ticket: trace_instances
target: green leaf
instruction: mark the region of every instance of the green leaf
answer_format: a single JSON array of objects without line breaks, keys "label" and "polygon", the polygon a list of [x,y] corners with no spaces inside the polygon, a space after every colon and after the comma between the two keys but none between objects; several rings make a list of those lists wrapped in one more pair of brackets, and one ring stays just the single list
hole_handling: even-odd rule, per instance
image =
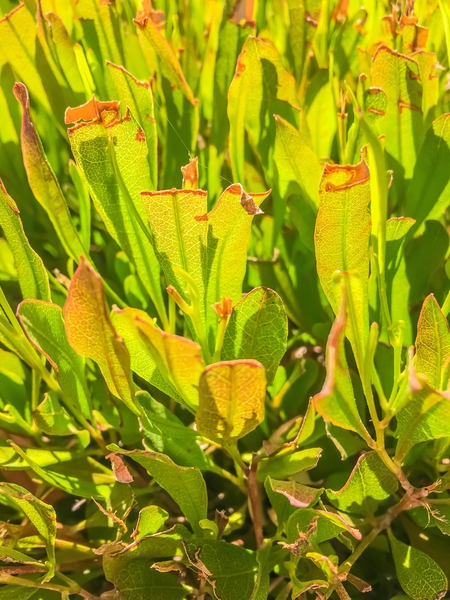
[{"label": "green leaf", "polygon": [[[169,284],[173,286],[183,298],[187,299],[185,291],[186,284],[183,275],[173,270],[173,266],[179,267],[193,278],[199,290],[199,302],[204,302],[204,291],[206,283],[206,263],[204,259],[207,231],[207,225],[204,221],[194,218],[207,212],[207,192],[200,190],[172,190],[149,192],[144,192],[140,195],[145,208],[152,233],[156,255]],[[203,303],[201,311],[204,315],[205,307]]]},{"label": "green leaf", "polygon": [[117,571],[114,578],[114,583],[117,590],[123,600],[146,600],[150,598],[157,600],[182,600],[186,597],[187,592],[171,573],[162,573],[150,568],[147,559],[131,560],[122,568]]},{"label": "green leaf", "polygon": [[257,472],[258,480],[264,481],[267,476],[279,478],[285,478],[293,476],[303,471],[310,470],[316,466],[322,453],[322,448],[310,448],[303,450],[299,450],[292,452],[292,448],[285,452],[281,451],[273,457],[263,458],[258,462],[258,470]]},{"label": "green leaf", "polygon": [[336,315],[338,314],[342,296],[342,283],[336,276],[337,271],[349,274],[348,288],[350,321],[347,334],[352,345],[360,372],[362,368],[362,356],[367,343],[369,327],[368,304],[369,244],[371,228],[370,215],[368,209],[370,198],[369,170],[363,161],[354,166],[325,165],[319,189],[319,208],[315,230],[315,242],[317,271],[324,292]]},{"label": "green leaf", "polygon": [[[94,204],[108,231],[134,265],[140,278],[156,307],[164,325],[165,314],[160,283],[160,269],[152,246],[142,230],[130,205],[134,205],[135,210],[142,223],[146,223],[146,214],[140,196],[140,191],[151,189],[152,185],[149,166],[147,159],[148,151],[142,131],[136,121],[128,114],[120,121],[118,103],[95,103],[90,102],[76,109],[69,109],[66,114],[66,121],[70,122],[80,119],[95,119],[91,122],[78,124],[68,130],[71,147],[77,163],[88,185]],[[114,160],[111,155],[109,140],[111,138],[114,151]]]},{"label": "green leaf", "polygon": [[162,404],[151,397],[147,392],[141,391],[136,394],[136,399],[143,412],[141,420],[144,435],[151,445],[151,449],[168,455],[177,465],[188,467],[196,467],[202,470],[213,470],[213,463],[197,443],[198,437],[197,432],[183,424],[181,420]]},{"label": "green leaf", "polygon": [[25,300],[18,306],[17,313],[20,322],[30,342],[48,359],[55,371],[62,390],[66,398],[87,418],[91,418],[90,396],[85,377],[84,361],[72,348],[67,341],[63,317],[61,308],[55,304],[45,302],[37,300]]},{"label": "green leaf", "polygon": [[203,541],[196,540],[185,542],[186,553],[192,565],[198,569],[202,577],[206,578],[212,586],[216,597],[222,600],[234,600],[238,598],[251,598],[254,589],[258,566],[255,553],[235,545],[217,540]]},{"label": "green leaf", "polygon": [[20,4],[13,10],[0,20],[0,47],[4,55],[11,65],[17,75],[17,78],[23,81],[47,112],[51,115],[51,109],[42,78],[37,68],[36,59],[36,54],[38,46],[36,36],[36,29],[33,16],[25,4]]},{"label": "green leaf", "polygon": [[40,590],[33,588],[27,588],[21,587],[14,585],[6,585],[0,589],[0,600],[29,600],[35,594]]},{"label": "green leaf", "polygon": [[124,68],[106,60],[106,65],[113,83],[117,91],[117,96],[123,107],[129,107],[133,115],[143,130],[145,135],[148,151],[148,160],[150,168],[150,174],[152,185],[151,189],[156,189],[158,182],[157,141],[157,135],[154,109],[153,94],[150,85],[145,81],[140,81],[136,78]]},{"label": "green leaf", "polygon": [[108,469],[96,461],[89,457],[53,465],[44,469],[33,459],[31,454],[26,453],[15,444],[11,443],[11,445],[20,456],[36,474],[40,478],[51,485],[62,490],[71,495],[88,499],[94,498],[100,500],[109,498],[111,494],[111,486],[115,481],[112,471]]},{"label": "green leaf", "polygon": [[110,391],[115,396],[122,399],[131,411],[140,414],[134,403],[134,395],[132,387],[129,353],[122,339],[118,336],[111,323],[105,299],[102,281],[100,277],[88,264],[82,256],[80,263],[74,275],[70,285],[68,297],[64,307],[64,317],[67,340],[74,350],[80,355],[93,360],[98,364]]},{"label": "green leaf", "polygon": [[413,175],[407,191],[405,209],[406,214],[417,220],[413,231],[417,231],[422,228],[425,220],[432,219],[439,219],[449,204],[450,198],[450,184],[445,174],[445,166],[448,162],[450,154],[450,119],[448,114],[444,114],[434,121],[427,133],[415,165]]},{"label": "green leaf", "polygon": [[48,572],[45,577],[44,582],[49,580],[54,576],[56,564],[55,551],[56,527],[56,514],[53,507],[43,502],[34,496],[24,488],[18,485],[4,482],[0,482],[0,494],[7,496],[10,499],[21,509],[36,528],[39,534],[43,539],[45,543],[48,559]]},{"label": "green leaf", "polygon": [[244,358],[257,360],[265,367],[268,385],[272,382],[279,364],[286,351],[287,332],[287,319],[282,300],[278,294],[269,288],[260,287],[253,290],[249,293],[234,307],[225,333],[221,358],[225,360],[243,359]]},{"label": "green leaf", "polygon": [[47,273],[41,259],[38,255],[31,247],[23,229],[22,223],[19,215],[19,211],[14,201],[7,193],[0,179],[0,225],[12,251],[23,298],[35,298],[43,300],[50,301],[50,291]]},{"label": "green leaf", "polygon": [[182,93],[191,104],[195,105],[197,101],[194,97],[194,95],[186,80],[180,65],[172,49],[150,17],[145,17],[141,20],[135,20],[136,25],[139,27],[143,35],[154,49],[160,60],[160,64],[163,75],[169,80],[172,85],[182,92]]},{"label": "green leaf", "polygon": [[305,142],[299,131],[282,118],[275,115],[276,123],[276,133],[273,160],[275,165],[276,183],[279,194],[284,202],[295,196],[295,204],[290,204],[291,214],[294,222],[300,233],[302,241],[309,250],[314,251],[314,227],[318,203],[318,194],[319,184],[322,172],[322,167],[313,151]]},{"label": "green leaf", "polygon": [[169,517],[169,513],[165,510],[158,506],[152,505],[143,508],[139,513],[137,524],[135,529],[132,534],[135,541],[152,534],[156,533],[164,528],[165,523]]},{"label": "green leaf", "polygon": [[450,356],[450,332],[446,318],[442,312],[433,294],[430,294],[424,301],[418,322],[416,342],[416,361],[415,366],[417,373],[425,375],[430,388],[441,389],[441,381],[444,367]]},{"label": "green leaf", "polygon": [[389,538],[397,574],[401,587],[408,595],[417,600],[439,600],[445,596],[448,588],[448,584],[446,576],[439,566],[433,559],[423,552],[405,544],[396,539],[389,530]]},{"label": "green leaf", "polygon": [[171,381],[164,376],[164,372],[160,370],[149,349],[149,344],[137,324],[136,319],[147,322],[153,327],[153,321],[146,312],[135,308],[118,309],[117,307],[113,307],[110,316],[112,324],[117,332],[123,339],[130,354],[131,365],[131,369],[146,381],[150,383],[170,397],[176,400],[182,404],[184,399],[179,395]]},{"label": "green leaf", "polygon": [[242,296],[242,284],[246,270],[247,262],[247,255],[250,238],[252,221],[254,216],[262,212],[259,207],[269,193],[247,194],[241,184],[233,184],[224,190],[215,206],[207,215],[201,216],[207,220],[207,246],[206,250],[207,272],[207,284],[206,307],[209,312],[208,317],[209,337],[215,338],[215,333],[217,326],[217,315],[211,307],[224,298],[231,298],[233,304],[239,301]]},{"label": "green leaf", "polygon": [[88,252],[89,248],[85,249],[76,230],[71,218],[67,204],[57,179],[46,157],[42,144],[31,119],[28,90],[22,83],[16,83],[13,90],[16,97],[22,107],[22,131],[21,138],[23,158],[30,186],[36,198],[46,211],[67,254],[78,263],[79,256]]},{"label": "green leaf", "polygon": [[321,391],[313,397],[314,409],[322,416],[324,420],[338,427],[358,433],[362,438],[367,440],[369,435],[362,422],[358,409],[349,372],[346,361],[344,349],[344,339],[346,323],[345,306],[345,294],[342,299],[339,315],[336,318],[327,341],[326,358],[326,378]]},{"label": "green leaf", "polygon": [[38,427],[44,432],[50,435],[55,435],[64,436],[79,433],[73,421],[64,409],[60,405],[57,395],[51,392],[45,394],[44,400],[38,405],[33,413],[33,417]]},{"label": "green leaf", "polygon": [[[424,134],[424,121],[422,107],[422,87],[420,79],[418,63],[411,57],[403,55],[383,45],[378,48],[373,60],[371,70],[371,85],[384,91],[388,100],[385,113],[377,122],[380,133],[386,134],[386,149],[388,156],[388,163],[395,171],[394,185],[398,194],[402,195],[404,187],[404,179],[411,179],[417,159],[418,151],[422,143]],[[398,164],[404,169],[398,169]]]},{"label": "green leaf", "polygon": [[207,518],[208,501],[205,481],[199,469],[192,467],[182,467],[177,465],[168,457],[161,453],[137,450],[131,451],[121,450],[117,447],[109,447],[116,452],[129,456],[145,468],[155,480],[173,499],[179,506],[198,537],[203,537],[203,531],[199,524],[201,520]]},{"label": "green leaf", "polygon": [[331,502],[340,510],[347,512],[372,516],[380,503],[396,492],[398,485],[398,481],[396,477],[384,464],[375,452],[369,452],[360,456],[346,484],[339,491],[335,491],[328,489],[326,493]]},{"label": "green leaf", "polygon": [[[72,450],[61,450],[53,448],[49,449],[44,449],[26,448],[25,451],[26,455],[30,457],[32,461],[42,467],[50,466],[55,464],[69,461],[77,457],[77,453]],[[2,469],[13,470],[24,470],[28,468],[28,463],[19,456],[16,453],[14,449],[8,446],[0,446],[0,465]]]},{"label": "green leaf", "polygon": [[412,447],[418,443],[430,440],[450,437],[450,404],[448,394],[434,390],[416,379],[410,398],[406,405],[397,415],[397,429],[395,434],[398,439],[395,457],[397,462],[401,462]]},{"label": "green leaf", "polygon": [[291,505],[298,508],[307,508],[316,504],[324,490],[324,488],[312,488],[301,484],[295,481],[280,481],[269,477],[269,484],[273,491],[286,497]]},{"label": "green leaf", "polygon": [[322,510],[317,510],[310,508],[302,508],[295,511],[289,519],[286,528],[286,532],[289,543],[293,543],[299,539],[299,532],[306,532],[312,520],[317,517],[317,543],[321,543],[330,539],[337,537],[341,533],[345,531],[349,533],[358,540],[362,537],[359,531],[350,525],[340,516],[334,513]]},{"label": "green leaf", "polygon": [[167,333],[157,328],[150,319],[141,319],[137,317],[135,321],[147,349],[164,378],[176,389],[178,396],[182,398],[184,403],[191,411],[195,411],[199,401],[199,394],[198,389],[200,377],[204,367],[201,348],[197,343],[180,336]]},{"label": "green leaf", "polygon": [[265,370],[262,364],[254,360],[236,360],[215,363],[206,367],[200,378],[199,391],[199,404],[196,416],[197,427],[200,434],[217,443],[222,444],[233,443],[255,429],[264,420],[264,404],[266,389],[266,381]]}]

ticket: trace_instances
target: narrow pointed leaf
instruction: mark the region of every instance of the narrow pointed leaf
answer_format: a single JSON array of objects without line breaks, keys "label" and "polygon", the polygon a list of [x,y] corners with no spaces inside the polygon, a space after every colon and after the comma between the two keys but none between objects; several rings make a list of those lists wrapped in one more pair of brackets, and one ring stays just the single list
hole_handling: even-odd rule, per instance
[{"label": "narrow pointed leaf", "polygon": [[21,83],[16,83],[14,87],[14,93],[22,108],[22,126],[21,139],[23,158],[30,186],[36,198],[46,211],[65,250],[70,257],[77,261],[81,254],[85,254],[89,249],[84,248],[71,218],[67,204],[57,179],[47,159],[40,139],[32,122],[30,111],[28,89]]},{"label": "narrow pointed leaf", "polygon": [[90,397],[86,382],[84,366],[84,361],[72,348],[67,341],[61,308],[55,304],[34,300],[25,300],[18,306],[18,318],[28,338],[35,347],[49,360],[56,372],[61,388],[67,399],[87,418],[91,418]]},{"label": "narrow pointed leaf", "polygon": [[339,491],[335,491],[328,489],[326,492],[329,499],[339,510],[351,513],[362,514],[366,516],[372,516],[380,503],[396,492],[398,485],[398,481],[394,474],[387,468],[375,452],[369,452],[360,456],[349,478],[345,485]]},{"label": "narrow pointed leaf", "polygon": [[263,365],[255,360],[237,360],[211,364],[201,374],[199,389],[199,405],[196,416],[197,427],[200,434],[220,444],[227,443],[233,443],[257,427],[264,417],[264,403],[266,388],[266,377]]},{"label": "narrow pointed leaf", "polygon": [[23,298],[34,298],[47,301],[51,301],[50,294],[50,290],[47,273],[41,259],[35,251],[31,247],[23,229],[19,211],[14,201],[8,194],[0,179],[0,226],[13,252],[15,266],[17,273]]},{"label": "narrow pointed leaf", "polygon": [[197,536],[203,537],[203,532],[199,524],[201,520],[207,518],[207,511],[208,503],[206,485],[200,470],[194,467],[181,467],[177,465],[168,457],[161,453],[136,450],[132,451],[125,451],[115,448],[118,453],[126,455],[144,467],[155,480],[173,499],[177,503],[192,527]]},{"label": "narrow pointed leaf", "polygon": [[225,334],[221,358],[225,360],[230,360],[248,358],[254,359],[262,363],[266,370],[267,382],[272,383],[279,364],[286,350],[287,336],[287,319],[281,298],[272,289],[260,287],[253,290],[242,299],[233,309]]},{"label": "narrow pointed leaf", "polygon": [[336,276],[337,271],[349,274],[349,292],[355,316],[354,329],[350,324],[347,334],[351,341],[360,370],[361,353],[357,346],[365,348],[369,329],[368,305],[369,243],[371,227],[368,205],[370,200],[369,170],[363,161],[354,166],[325,165],[319,191],[319,209],[315,230],[315,242],[317,270],[323,290],[337,316],[342,296],[342,284]]},{"label": "narrow pointed leaf", "polygon": [[318,203],[318,192],[322,169],[318,159],[312,150],[304,141],[299,131],[279,116],[275,116],[276,122],[276,133],[273,159],[275,164],[276,182],[279,194],[283,201],[289,203],[289,198],[295,195],[296,201],[293,209],[291,205],[292,218],[300,233],[302,242],[313,252],[314,246],[314,226]]},{"label": "narrow pointed leaf", "polygon": [[443,368],[450,357],[450,333],[447,321],[438,304],[434,296],[431,293],[424,301],[420,315],[418,325],[416,343],[416,364],[415,366],[417,373],[425,375],[429,386],[436,389],[440,389],[440,386]]},{"label": "narrow pointed leaf", "polygon": [[74,350],[80,355],[86,358],[90,358],[98,364],[110,391],[115,396],[121,398],[132,412],[138,412],[134,404],[134,397],[132,388],[129,353],[122,339],[118,336],[111,323],[100,276],[87,264],[86,260],[82,257],[79,265],[72,279],[67,300],[64,307],[64,317],[67,340]]},{"label": "narrow pointed leaf", "polygon": [[344,340],[346,323],[345,306],[345,295],[341,304],[340,312],[334,323],[328,339],[326,353],[326,379],[321,391],[313,397],[314,407],[317,412],[323,416],[324,420],[344,429],[356,432],[366,440],[368,435],[359,414],[345,357],[344,348]]},{"label": "narrow pointed leaf", "polygon": [[195,410],[198,405],[198,385],[204,366],[202,356],[201,347],[196,343],[183,337],[167,333],[159,329],[148,320],[143,320],[138,317],[135,321],[144,342],[150,354],[163,377],[171,383],[186,404],[191,410]]},{"label": "narrow pointed leaf", "polygon": [[437,563],[429,556],[423,552],[405,544],[396,539],[392,533],[388,533],[397,574],[401,586],[405,592],[412,598],[419,600],[439,600],[445,596],[448,588],[448,584],[447,579],[444,573]]},{"label": "narrow pointed leaf", "polygon": [[57,524],[55,511],[53,507],[43,502],[34,496],[24,488],[16,484],[0,482],[0,494],[8,497],[21,509],[36,528],[39,534],[44,540],[49,561],[48,565],[49,571],[44,580],[48,580],[53,577],[56,565],[55,550],[56,528]]}]

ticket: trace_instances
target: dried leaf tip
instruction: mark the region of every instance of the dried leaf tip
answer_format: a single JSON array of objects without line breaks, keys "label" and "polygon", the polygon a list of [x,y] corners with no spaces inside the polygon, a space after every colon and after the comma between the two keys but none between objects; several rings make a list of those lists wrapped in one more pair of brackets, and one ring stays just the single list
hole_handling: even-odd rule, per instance
[{"label": "dried leaf tip", "polygon": [[198,159],[198,157],[190,158],[189,164],[185,166],[181,167],[183,178],[182,185],[183,189],[198,189]]},{"label": "dried leaf tip", "polygon": [[110,127],[120,121],[120,101],[97,101],[94,95],[91,99],[84,104],[73,108],[71,107],[67,108],[65,115],[65,123],[68,124],[76,123],[80,121],[90,122],[91,124],[102,123],[105,127]]}]

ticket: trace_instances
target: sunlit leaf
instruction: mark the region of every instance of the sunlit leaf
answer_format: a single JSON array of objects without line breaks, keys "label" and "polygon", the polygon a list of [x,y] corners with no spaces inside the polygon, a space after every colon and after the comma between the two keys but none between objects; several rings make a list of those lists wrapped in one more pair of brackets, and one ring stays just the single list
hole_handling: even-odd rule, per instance
[{"label": "sunlit leaf", "polygon": [[86,383],[83,360],[72,348],[67,341],[62,313],[62,309],[58,305],[36,300],[26,300],[18,306],[18,317],[27,336],[33,344],[51,363],[56,372],[62,390],[68,400],[87,418],[91,418],[90,395]]},{"label": "sunlit leaf", "polygon": [[272,457],[262,458],[258,463],[258,470],[257,474],[260,481],[264,481],[267,476],[275,478],[285,478],[297,475],[298,473],[312,469],[316,466],[322,453],[322,448],[308,448],[308,449],[284,452],[282,451]]},{"label": "sunlit leaf", "polygon": [[36,298],[41,300],[50,301],[50,291],[47,274],[41,258],[31,247],[23,229],[22,223],[19,215],[19,211],[14,201],[7,193],[0,179],[0,225],[10,246],[13,251],[15,267],[17,272],[23,298]]},{"label": "sunlit leaf", "polygon": [[253,290],[248,294],[234,307],[226,330],[221,357],[224,360],[230,360],[248,358],[257,360],[264,365],[266,370],[267,382],[271,383],[275,375],[276,370],[286,350],[287,332],[287,319],[281,298],[273,290],[261,287]]},{"label": "sunlit leaf", "polygon": [[134,412],[138,412],[134,402],[134,396],[132,388],[129,353],[122,339],[118,336],[111,323],[104,295],[103,285],[100,277],[87,263],[83,256],[71,282],[67,300],[64,307],[64,314],[65,328],[68,342],[79,355],[92,359],[98,364],[112,394],[122,399],[127,406]]},{"label": "sunlit leaf", "polygon": [[395,476],[384,464],[375,452],[370,452],[362,455],[358,460],[344,487],[337,491],[327,490],[326,493],[331,502],[340,510],[351,513],[362,514],[368,516],[373,515],[380,502],[394,494],[398,487],[398,482]]},{"label": "sunlit leaf", "polygon": [[123,451],[115,446],[114,450],[131,458],[144,467],[155,480],[173,499],[177,503],[192,527],[197,536],[202,537],[202,530],[199,524],[201,520],[207,518],[207,509],[208,503],[206,485],[201,473],[196,467],[181,467],[177,465],[168,457],[163,454],[155,452],[137,450],[133,451]]},{"label": "sunlit leaf", "polygon": [[266,388],[266,378],[264,366],[255,360],[236,360],[216,363],[209,366],[204,370],[200,378],[199,391],[199,404],[196,416],[197,427],[200,433],[206,437],[220,444],[233,443],[257,427],[264,417],[264,403]]},{"label": "sunlit leaf", "polygon": [[286,497],[291,505],[298,508],[306,508],[310,506],[314,506],[318,501],[325,488],[312,488],[301,484],[295,481],[280,481],[269,477],[269,483],[273,491]]},{"label": "sunlit leaf", "polygon": [[317,270],[323,290],[337,316],[342,296],[342,283],[336,276],[336,271],[348,273],[348,284],[350,308],[354,316],[349,323],[347,334],[352,344],[360,371],[363,349],[365,348],[368,335],[368,306],[369,242],[371,227],[368,205],[370,200],[369,170],[363,161],[354,166],[325,165],[319,189],[319,212],[317,216],[315,232],[315,242]]},{"label": "sunlit leaf", "polygon": [[429,295],[424,301],[420,315],[417,328],[416,347],[416,364],[415,366],[417,373],[425,375],[429,386],[436,389],[441,389],[441,384],[442,372],[445,364],[450,357],[450,333],[446,319],[433,295]]}]

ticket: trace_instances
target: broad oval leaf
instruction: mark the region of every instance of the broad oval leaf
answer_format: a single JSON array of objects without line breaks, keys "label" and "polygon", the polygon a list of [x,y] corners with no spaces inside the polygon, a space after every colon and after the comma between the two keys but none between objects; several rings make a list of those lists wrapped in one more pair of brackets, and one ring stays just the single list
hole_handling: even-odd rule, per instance
[{"label": "broad oval leaf", "polygon": [[84,257],[81,257],[80,263],[72,279],[64,309],[65,328],[68,342],[77,353],[86,358],[90,358],[98,364],[111,393],[122,400],[133,412],[140,414],[134,403],[134,397],[132,386],[129,353],[122,339],[118,336],[111,323],[105,297],[101,278],[89,265]]},{"label": "broad oval leaf", "polygon": [[272,491],[282,495],[286,497],[291,505],[298,508],[307,508],[316,504],[324,490],[324,488],[312,488],[299,483],[295,481],[280,481],[269,477],[269,484],[271,487]]},{"label": "broad oval leaf", "polygon": [[203,537],[203,532],[199,522],[207,517],[208,502],[206,485],[200,470],[195,467],[181,467],[174,463],[170,458],[163,454],[155,452],[137,450],[129,451],[122,450],[113,444],[110,449],[120,454],[126,455],[144,467],[155,480],[173,499],[179,506],[198,537]]},{"label": "broad oval leaf", "polygon": [[249,358],[257,360],[263,364],[266,370],[267,381],[268,385],[273,381],[278,366],[286,350],[288,330],[287,325],[287,318],[281,298],[277,293],[268,288],[261,287],[253,290],[249,293],[234,307],[225,333],[221,358],[227,360]]},{"label": "broad oval leaf", "polygon": [[448,588],[448,582],[444,573],[440,567],[430,556],[419,550],[405,544],[396,539],[393,534],[389,530],[389,538],[397,574],[401,586],[408,595],[415,600],[439,600],[445,596]]},{"label": "broad oval leaf", "polygon": [[398,480],[393,474],[384,464],[375,452],[368,452],[359,458],[347,482],[341,490],[335,491],[328,489],[326,493],[331,502],[340,510],[347,512],[372,516],[379,503],[395,493],[398,487]]},{"label": "broad oval leaf", "polygon": [[264,404],[266,389],[266,379],[265,370],[262,364],[255,360],[236,360],[215,363],[206,367],[200,378],[199,391],[199,404],[196,416],[197,427],[200,434],[220,444],[233,443],[254,429],[264,420]]}]

